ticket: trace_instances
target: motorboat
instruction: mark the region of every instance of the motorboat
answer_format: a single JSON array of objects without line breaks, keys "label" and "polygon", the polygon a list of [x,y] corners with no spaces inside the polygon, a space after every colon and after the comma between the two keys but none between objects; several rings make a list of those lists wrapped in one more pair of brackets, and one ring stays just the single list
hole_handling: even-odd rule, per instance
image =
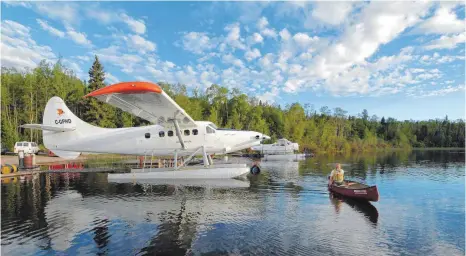
[{"label": "motorboat", "polygon": [[284,138],[280,139],[278,139],[276,143],[270,144],[262,144],[251,147],[252,151],[259,151],[261,154],[266,155],[278,155],[289,154],[293,154],[294,152],[299,150],[299,145],[298,143],[294,143]]}]

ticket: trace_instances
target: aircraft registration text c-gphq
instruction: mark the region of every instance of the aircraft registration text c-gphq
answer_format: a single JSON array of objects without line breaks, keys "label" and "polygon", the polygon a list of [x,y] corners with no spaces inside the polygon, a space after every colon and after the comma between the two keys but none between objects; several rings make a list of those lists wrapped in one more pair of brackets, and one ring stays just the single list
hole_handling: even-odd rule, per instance
[{"label": "aircraft registration text c-gphq", "polygon": [[72,123],[71,119],[58,119],[60,120],[55,120],[55,124],[68,124]]}]

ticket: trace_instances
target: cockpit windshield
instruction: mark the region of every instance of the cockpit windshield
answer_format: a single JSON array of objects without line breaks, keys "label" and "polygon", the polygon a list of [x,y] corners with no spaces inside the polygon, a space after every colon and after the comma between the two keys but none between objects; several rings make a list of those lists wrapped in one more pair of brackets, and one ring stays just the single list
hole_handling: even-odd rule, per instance
[{"label": "cockpit windshield", "polygon": [[219,128],[214,124],[212,123],[207,124],[212,127],[212,128],[216,130],[217,129]]}]

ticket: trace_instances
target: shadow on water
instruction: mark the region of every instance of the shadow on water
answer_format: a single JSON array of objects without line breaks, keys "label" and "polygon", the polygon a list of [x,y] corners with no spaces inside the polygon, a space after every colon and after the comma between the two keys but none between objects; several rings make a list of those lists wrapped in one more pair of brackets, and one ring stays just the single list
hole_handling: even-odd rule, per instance
[{"label": "shadow on water", "polygon": [[341,196],[329,191],[329,196],[331,203],[334,205],[335,211],[338,215],[339,214],[341,207],[342,204],[345,203],[358,212],[363,214],[367,219],[368,220],[376,226],[378,221],[379,215],[377,208],[369,202],[360,201],[345,197]]}]

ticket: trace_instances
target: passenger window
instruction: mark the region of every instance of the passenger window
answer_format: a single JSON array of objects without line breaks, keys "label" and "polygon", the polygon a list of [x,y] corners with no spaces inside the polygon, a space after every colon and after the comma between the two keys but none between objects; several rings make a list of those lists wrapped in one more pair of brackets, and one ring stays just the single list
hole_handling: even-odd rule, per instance
[{"label": "passenger window", "polygon": [[145,138],[148,139],[149,139],[151,135],[149,134],[151,133],[145,133]]},{"label": "passenger window", "polygon": [[159,137],[164,137],[165,135],[164,131],[160,131],[159,133]]},{"label": "passenger window", "polygon": [[171,131],[168,131],[167,135],[170,137],[174,136],[173,135],[173,131],[169,130]]},{"label": "passenger window", "polygon": [[210,134],[216,133],[214,132],[216,131],[209,126],[206,127],[206,131],[209,135]]},{"label": "passenger window", "polygon": [[184,134],[185,136],[189,136],[190,134],[190,130],[184,130]]},{"label": "passenger window", "polygon": [[193,129],[192,132],[193,135],[198,135],[198,130],[197,129]]}]

